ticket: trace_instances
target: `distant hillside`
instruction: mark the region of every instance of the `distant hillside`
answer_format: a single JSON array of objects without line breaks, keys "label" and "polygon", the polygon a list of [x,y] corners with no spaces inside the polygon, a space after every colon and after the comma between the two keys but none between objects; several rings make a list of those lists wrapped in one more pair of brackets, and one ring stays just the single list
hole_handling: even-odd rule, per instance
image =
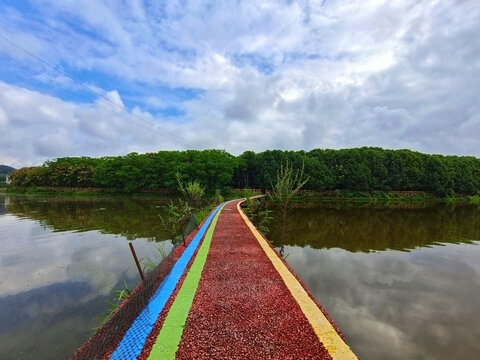
[{"label": "distant hillside", "polygon": [[7,175],[11,173],[11,172],[15,170],[15,168],[5,165],[0,165],[0,175]]}]

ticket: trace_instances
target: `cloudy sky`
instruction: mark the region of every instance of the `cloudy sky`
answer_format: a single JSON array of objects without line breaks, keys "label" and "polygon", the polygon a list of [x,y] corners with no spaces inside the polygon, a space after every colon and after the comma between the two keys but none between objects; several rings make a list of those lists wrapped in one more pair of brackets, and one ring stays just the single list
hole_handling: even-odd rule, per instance
[{"label": "cloudy sky", "polygon": [[369,145],[390,148],[408,148],[424,152],[480,156],[480,2],[476,0],[434,0],[256,1],[187,2],[183,1],[141,1],[7,0],[0,3],[0,163],[18,166],[36,164],[61,156],[100,156],[173,149],[221,148],[237,155],[245,150],[339,148]]}]

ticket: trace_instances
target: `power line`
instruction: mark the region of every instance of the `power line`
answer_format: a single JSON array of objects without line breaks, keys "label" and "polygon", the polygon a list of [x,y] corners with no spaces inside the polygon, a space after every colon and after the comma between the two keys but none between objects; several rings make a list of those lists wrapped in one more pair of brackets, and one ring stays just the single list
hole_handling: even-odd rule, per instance
[{"label": "power line", "polygon": [[8,56],[0,53],[0,58],[2,58],[11,63],[19,67],[23,70],[33,75],[34,76],[36,76],[40,74],[40,70],[39,72],[35,72],[27,66],[20,63]]},{"label": "power line", "polygon": [[[30,68],[20,63],[8,56],[4,54],[0,54],[0,58],[2,58],[7,61],[19,67],[23,70],[29,73],[34,76],[37,76],[42,73],[39,71],[36,72]],[[147,123],[147,124],[152,126],[156,129],[157,129],[155,124],[148,122]],[[56,85],[51,81],[47,79],[44,80],[47,82],[49,82],[53,85]],[[136,123],[142,126],[145,126],[146,124],[141,123],[138,122]],[[111,111],[111,109],[107,109],[107,111]]]},{"label": "power line", "polygon": [[[86,84],[80,81],[73,78],[63,71],[58,69],[57,68],[41,58],[12,41],[0,33],[0,38],[11,44],[13,46],[32,57],[44,65],[59,73],[85,89],[117,107],[123,110],[124,108],[123,106],[113,101],[107,97],[102,93],[92,88]],[[3,58],[10,62],[15,64],[20,67],[24,70],[34,75],[38,75],[33,72],[29,67],[5,55],[0,54]],[[162,130],[164,133],[182,143],[194,149],[194,146],[186,141],[182,138],[174,134],[164,130]],[[139,115],[132,112],[129,112],[132,116],[152,126],[156,130],[160,130],[158,126],[150,121]]]},{"label": "power line", "polygon": [[[27,66],[20,63],[8,56],[4,54],[0,54],[0,58],[2,58],[7,61],[19,67],[26,72],[27,72],[34,76],[37,76],[42,73],[39,71],[36,72]],[[155,129],[156,125],[155,124],[148,122],[147,123],[147,124],[153,126]],[[45,79],[46,82],[50,82],[52,85],[56,85],[51,81],[47,79]],[[137,123],[140,125],[144,126],[146,124],[141,123]]]}]

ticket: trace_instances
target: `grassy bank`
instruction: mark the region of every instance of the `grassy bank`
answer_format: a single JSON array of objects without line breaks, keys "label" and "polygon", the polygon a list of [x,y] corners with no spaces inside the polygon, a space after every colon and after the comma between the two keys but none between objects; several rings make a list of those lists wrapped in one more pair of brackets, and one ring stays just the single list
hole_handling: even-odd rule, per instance
[{"label": "grassy bank", "polygon": [[365,192],[346,190],[337,190],[329,194],[301,194],[296,196],[294,200],[298,205],[307,204],[324,203],[351,204],[361,204],[382,205],[386,206],[393,205],[410,205],[432,205],[436,203],[465,203],[480,204],[480,195],[468,195],[458,194],[448,197],[441,197],[431,193],[423,192],[413,192],[410,194],[400,194],[396,192],[381,191],[371,192]]},{"label": "grassy bank", "polygon": [[10,186],[4,188],[0,188],[0,191],[11,194],[35,195],[42,196],[65,196],[72,197],[79,196],[83,197],[87,196],[98,197],[125,197],[168,198],[177,197],[179,196],[178,192],[173,191],[167,192],[127,192],[116,189],[112,189],[78,188],[61,188],[31,187],[25,188]]},{"label": "grassy bank", "polygon": [[443,199],[430,193],[422,192],[414,193],[406,195],[402,195],[392,192],[368,192],[345,190],[336,190],[328,194],[313,194],[305,193],[295,196],[297,197],[293,200],[298,203],[314,203],[318,202],[323,203],[373,203],[371,204],[380,203],[433,203],[441,201]]},{"label": "grassy bank", "polygon": [[[316,204],[326,204],[330,203],[341,204],[354,204],[391,205],[407,204],[420,205],[427,205],[438,203],[463,203],[480,204],[480,194],[473,195],[457,194],[447,197],[441,197],[432,193],[417,191],[408,192],[370,191],[336,190],[314,193],[304,192],[295,196],[293,200],[300,208],[302,204],[308,206]],[[73,189],[43,188],[32,187],[24,188],[9,186],[7,187],[0,187],[0,192],[10,193],[15,194],[62,196],[122,197],[170,198],[180,196],[177,192],[171,190],[144,192],[123,192],[116,189],[96,189],[88,188],[84,189],[78,188]],[[227,200],[246,197],[247,198],[261,194],[258,190],[252,189],[234,190],[230,189],[222,193],[223,197]],[[268,194],[266,200],[271,201]]]},{"label": "grassy bank", "polygon": [[[374,192],[365,192],[346,190],[336,190],[327,194],[317,194],[303,193],[295,196],[292,201],[296,204],[295,207],[309,207],[317,205],[354,206],[368,206],[395,207],[402,206],[425,207],[439,203],[460,204],[476,204],[480,205],[480,195],[469,195],[459,194],[449,197],[440,197],[434,194],[425,192],[411,192],[411,194],[403,194],[396,192],[382,192],[378,191]],[[267,202],[273,202],[271,198],[267,194]]]}]

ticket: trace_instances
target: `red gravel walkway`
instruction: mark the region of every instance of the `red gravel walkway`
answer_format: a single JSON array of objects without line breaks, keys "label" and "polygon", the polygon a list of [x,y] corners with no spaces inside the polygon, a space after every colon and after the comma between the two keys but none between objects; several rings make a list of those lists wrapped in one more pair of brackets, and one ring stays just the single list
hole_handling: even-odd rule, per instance
[{"label": "red gravel walkway", "polygon": [[328,353],[318,340],[311,326],[279,275],[238,212],[236,207],[237,201],[227,205],[221,214],[213,237],[211,246],[198,288],[187,321],[176,357],[181,359],[332,359]]}]

